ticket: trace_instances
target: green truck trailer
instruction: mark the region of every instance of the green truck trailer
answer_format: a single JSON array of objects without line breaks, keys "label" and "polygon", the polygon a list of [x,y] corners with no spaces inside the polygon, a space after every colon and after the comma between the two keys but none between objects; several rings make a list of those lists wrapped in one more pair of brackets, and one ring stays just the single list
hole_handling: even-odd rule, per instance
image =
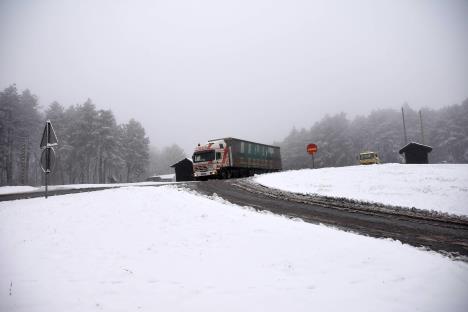
[{"label": "green truck trailer", "polygon": [[229,137],[220,139],[211,140],[203,145],[200,144],[196,147],[192,158],[193,162],[194,178],[197,180],[203,180],[211,178],[230,178],[250,176],[255,174],[262,173],[279,171],[282,169],[281,160],[280,147],[253,142]]}]

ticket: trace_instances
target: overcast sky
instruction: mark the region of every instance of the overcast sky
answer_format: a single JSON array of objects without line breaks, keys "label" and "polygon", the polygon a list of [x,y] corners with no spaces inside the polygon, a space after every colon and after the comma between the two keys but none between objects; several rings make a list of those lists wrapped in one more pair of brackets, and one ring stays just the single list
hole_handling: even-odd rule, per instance
[{"label": "overcast sky", "polygon": [[41,105],[45,107],[55,100],[66,106],[83,102],[90,97],[99,109],[112,109],[119,123],[135,118],[143,124],[152,143],[160,147],[176,142],[191,154],[193,145],[214,138],[232,136],[267,143],[282,140],[294,126],[307,128],[327,114],[334,114],[342,111],[351,117],[379,108],[399,108],[405,101],[414,108],[427,107],[437,108],[457,103],[468,97],[468,1],[374,1],[334,1],[290,0],[276,1],[234,0],[190,1],[186,0],[148,1],[10,1],[0,0],[0,89],[15,82],[20,90],[27,88],[39,96]]}]

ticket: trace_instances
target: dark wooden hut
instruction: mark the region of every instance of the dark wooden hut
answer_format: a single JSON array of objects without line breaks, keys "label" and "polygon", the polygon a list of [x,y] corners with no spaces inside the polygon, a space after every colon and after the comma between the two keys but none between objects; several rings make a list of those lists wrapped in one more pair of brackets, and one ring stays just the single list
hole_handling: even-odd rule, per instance
[{"label": "dark wooden hut", "polygon": [[405,159],[405,163],[410,164],[429,164],[428,155],[432,150],[432,147],[414,142],[412,142],[405,145],[401,150],[400,148],[399,154],[404,154]]},{"label": "dark wooden hut", "polygon": [[180,161],[170,166],[171,167],[175,169],[176,179],[177,182],[182,181],[192,181],[193,179],[193,161],[187,158],[185,158]]}]

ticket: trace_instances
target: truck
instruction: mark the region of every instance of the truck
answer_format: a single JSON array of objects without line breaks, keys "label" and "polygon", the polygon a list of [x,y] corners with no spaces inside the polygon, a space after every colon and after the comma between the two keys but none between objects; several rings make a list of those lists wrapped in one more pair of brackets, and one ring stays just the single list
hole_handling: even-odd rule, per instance
[{"label": "truck", "polygon": [[359,160],[361,165],[378,164],[380,163],[380,160],[378,154],[374,152],[370,151],[364,151],[366,152],[361,152],[359,155]]},{"label": "truck", "polygon": [[225,179],[251,176],[255,174],[280,171],[282,168],[280,147],[269,145],[229,137],[225,138],[209,140],[206,144],[199,144],[195,149],[192,157],[193,163],[193,171],[195,180],[205,180],[215,178]]}]

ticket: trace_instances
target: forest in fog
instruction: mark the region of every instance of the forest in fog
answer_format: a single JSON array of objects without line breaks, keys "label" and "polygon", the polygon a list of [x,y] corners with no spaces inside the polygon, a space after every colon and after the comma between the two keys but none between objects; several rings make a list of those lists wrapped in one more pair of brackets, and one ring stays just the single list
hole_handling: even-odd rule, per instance
[{"label": "forest in fog", "polygon": [[[133,118],[124,124],[118,124],[111,110],[98,110],[91,100],[67,107],[55,102],[49,105],[44,111],[40,109],[37,97],[28,90],[18,91],[14,84],[0,92],[0,185],[38,185],[42,183],[43,175],[39,165],[41,151],[39,145],[45,120],[50,119],[58,136],[59,144],[56,148],[57,156],[56,168],[49,179],[52,184],[129,182],[144,180],[151,175],[168,173],[172,171],[169,166],[186,157],[186,153],[176,144],[159,149],[151,145],[142,125]],[[325,117],[308,129],[293,129],[283,141],[275,143],[281,147],[282,160],[284,169],[308,168],[312,166],[311,156],[306,153],[306,145],[310,143],[318,144],[318,151],[315,157],[316,167],[342,166],[357,164],[358,153],[367,150],[378,152],[383,163],[402,162],[401,156],[397,153],[404,144],[404,138],[401,111],[387,109],[373,110],[368,116],[359,116],[349,120],[344,113]],[[468,163],[468,99],[461,104],[452,105],[438,110],[422,109],[424,144],[432,146],[433,150],[429,157],[431,163]],[[407,105],[404,107],[408,140],[423,143],[418,112]]]},{"label": "forest in fog", "polygon": [[[310,128],[298,130],[295,127],[283,141],[275,144],[281,146],[281,150],[284,169],[295,169],[312,167],[311,156],[306,153],[306,145],[310,143],[318,144],[318,151],[315,157],[315,167],[344,166],[358,164],[358,154],[363,151],[371,151],[378,152],[382,163],[399,163],[404,161],[398,152],[405,144],[401,110],[381,109],[372,111],[368,116],[359,116],[349,120],[344,113],[325,117]],[[429,154],[429,163],[468,163],[468,98],[461,104],[456,104],[438,110],[426,109],[421,110],[423,130],[421,134],[419,112],[406,105],[404,106],[405,120],[407,132],[408,142],[412,141],[425,144],[433,147],[433,151]]]},{"label": "forest in fog", "polygon": [[131,119],[128,123],[118,125],[111,110],[98,110],[91,100],[65,108],[57,102],[51,103],[43,113],[39,110],[37,97],[28,90],[19,93],[14,84],[0,93],[0,111],[1,119],[0,130],[1,144],[0,148],[1,170],[0,185],[18,185],[25,184],[36,185],[40,184],[43,175],[39,165],[41,151],[39,147],[42,131],[46,119],[50,119],[60,142],[55,148],[57,157],[55,170],[50,175],[51,184],[94,183],[101,183],[127,181],[138,181],[146,177],[149,158],[149,140],[142,125],[138,121]]}]

